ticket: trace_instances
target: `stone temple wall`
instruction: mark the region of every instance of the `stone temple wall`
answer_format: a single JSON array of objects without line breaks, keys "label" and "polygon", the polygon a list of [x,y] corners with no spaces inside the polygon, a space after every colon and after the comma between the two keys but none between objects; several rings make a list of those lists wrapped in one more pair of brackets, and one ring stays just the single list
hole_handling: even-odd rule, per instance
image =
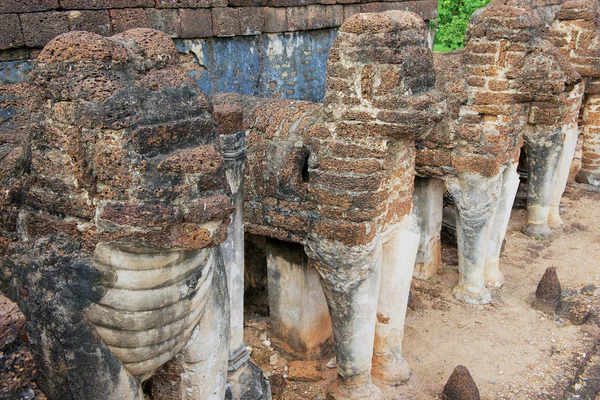
[{"label": "stone temple wall", "polygon": [[27,82],[32,63],[43,46],[56,36],[69,31],[84,30],[108,36],[134,28],[153,28],[163,31],[175,40],[179,51],[187,53],[204,68],[194,74],[201,88],[208,94],[229,91],[264,97],[278,97],[322,101],[325,90],[325,70],[328,53],[338,28],[350,16],[360,12],[380,12],[390,10],[405,10],[415,12],[427,21],[437,17],[437,0],[395,1],[375,2],[363,0],[107,0],[5,0],[0,3],[0,85]]}]

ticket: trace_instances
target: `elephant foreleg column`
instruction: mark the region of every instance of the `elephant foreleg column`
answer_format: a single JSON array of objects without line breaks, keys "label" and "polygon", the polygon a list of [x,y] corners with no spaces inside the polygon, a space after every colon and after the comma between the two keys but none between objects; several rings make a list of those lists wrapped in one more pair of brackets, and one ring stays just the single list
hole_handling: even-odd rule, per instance
[{"label": "elephant foreleg column", "polygon": [[529,165],[528,172],[527,224],[523,230],[525,234],[535,238],[544,238],[550,236],[552,232],[549,227],[548,222],[556,175],[564,149],[563,134],[562,130],[554,130],[547,134],[543,130],[543,126],[541,132],[534,132],[530,135],[526,134],[524,146],[527,152]]},{"label": "elephant foreleg column", "polygon": [[406,215],[403,221],[388,229],[382,236],[382,260],[381,281],[378,305],[373,358],[373,376],[383,384],[392,385],[399,385],[410,378],[410,368],[402,354],[402,342],[404,334],[404,327],[409,294],[414,265],[420,238],[416,222],[416,218],[412,215]]},{"label": "elephant foreleg column", "polygon": [[328,391],[327,398],[337,400],[382,399],[382,392],[372,383],[371,376],[373,350],[380,278],[381,256],[381,245],[378,239],[364,246],[347,247],[337,242],[330,242],[322,238],[318,240],[309,240],[305,247],[306,251],[320,274],[330,313],[335,343],[338,379]]},{"label": "elephant foreleg column", "polygon": [[228,391],[231,399],[270,399],[270,390],[261,370],[249,361],[250,355],[247,350],[243,335],[244,321],[243,315],[244,307],[244,226],[243,216],[244,210],[244,163],[246,152],[245,131],[239,131],[233,134],[224,134],[220,136],[227,179],[232,192],[232,200],[234,209],[228,229],[228,237],[221,247],[227,275],[228,290],[230,302],[229,360],[228,375]]},{"label": "elephant foreleg column", "polygon": [[494,219],[490,240],[485,271],[485,284],[487,287],[498,288],[502,286],[504,282],[504,278],[499,267],[502,245],[507,230],[514,201],[519,185],[519,176],[517,172],[517,163],[513,163],[505,167],[502,176],[502,181],[501,190],[496,213]]},{"label": "elephant foreleg column", "polygon": [[582,105],[582,100],[585,87],[585,83],[583,82],[576,85],[569,95],[567,102],[567,114],[562,129],[564,136],[564,148],[557,175],[553,191],[549,217],[549,226],[552,228],[560,228],[563,224],[560,214],[560,202],[566,186],[576,150],[579,135],[580,131],[578,126],[580,109]]},{"label": "elephant foreleg column", "polygon": [[459,260],[459,281],[453,290],[453,295],[458,299],[470,304],[486,304],[491,302],[491,294],[485,285],[485,270],[492,227],[498,203],[498,195],[503,175],[486,176],[472,172],[462,172],[457,179],[452,179],[448,186],[457,207],[457,236]]}]

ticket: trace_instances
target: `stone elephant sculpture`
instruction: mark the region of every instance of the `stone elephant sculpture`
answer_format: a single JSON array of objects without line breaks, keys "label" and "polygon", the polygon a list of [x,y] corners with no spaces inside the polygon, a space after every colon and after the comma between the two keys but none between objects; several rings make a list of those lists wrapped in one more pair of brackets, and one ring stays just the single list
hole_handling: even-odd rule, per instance
[{"label": "stone elephant sculpture", "polygon": [[459,282],[453,291],[456,298],[472,304],[490,303],[491,299],[489,288],[502,286],[503,277],[499,269],[499,255],[519,181],[516,171],[521,147],[526,149],[530,161],[529,176],[528,223],[524,231],[536,237],[549,235],[548,221],[555,188],[563,194],[566,178],[557,189],[556,177],[564,147],[564,137],[577,130],[578,113],[583,91],[581,77],[559,51],[542,37],[543,24],[528,8],[506,5],[507,1],[496,1],[473,14],[467,33],[466,47],[462,50],[445,54],[435,54],[435,67],[438,88],[448,99],[449,117],[427,134],[417,138],[416,174],[419,178],[415,187],[415,202],[417,213],[422,219],[422,236],[416,271],[418,277],[426,278],[435,273],[441,261],[439,232],[442,218],[442,198],[445,188],[452,194],[457,208],[457,231],[459,262]]},{"label": "stone elephant sculpture", "polygon": [[210,101],[177,62],[178,54],[170,38],[156,30],[137,29],[107,38],[88,32],[73,32],[61,35],[48,44],[37,58],[34,75],[37,92],[26,152],[8,187],[13,207],[20,209],[15,227],[17,240],[10,245],[0,271],[1,290],[18,303],[28,319],[27,330],[40,374],[37,383],[51,399],[144,399],[144,391],[156,399],[224,399],[229,355],[229,300],[221,244],[225,241],[233,208],[224,159]]},{"label": "stone elephant sculpture", "polygon": [[[419,236],[415,220],[411,213],[415,154],[414,145],[415,135],[427,133],[445,114],[445,101],[435,89],[432,56],[426,40],[424,23],[416,14],[391,11],[379,14],[358,14],[345,21],[332,47],[328,62],[326,96],[322,104],[299,101],[255,98],[232,94],[217,95],[212,99],[216,105],[235,105],[244,109],[244,125],[247,130],[248,153],[245,177],[245,223],[247,232],[302,245],[310,261],[308,267],[318,270],[330,313],[337,358],[338,379],[327,395],[335,399],[382,398],[381,391],[372,383],[371,374],[381,383],[396,385],[408,379],[410,370],[402,356],[401,346],[408,294]],[[305,308],[298,314],[316,312]],[[323,325],[312,330],[326,329]]]}]

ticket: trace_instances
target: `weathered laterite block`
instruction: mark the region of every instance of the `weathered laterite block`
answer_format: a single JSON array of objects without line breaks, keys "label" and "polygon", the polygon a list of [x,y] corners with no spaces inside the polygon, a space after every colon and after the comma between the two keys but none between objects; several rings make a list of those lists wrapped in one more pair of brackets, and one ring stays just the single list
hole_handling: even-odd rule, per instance
[{"label": "weathered laterite block", "polygon": [[196,38],[211,37],[213,34],[213,27],[212,13],[210,10],[192,9],[180,9],[179,12],[181,27],[181,38]]},{"label": "weathered laterite block", "polygon": [[214,8],[212,12],[213,35],[219,37],[224,37],[240,35],[242,34],[240,23],[240,9],[234,8]]},{"label": "weathered laterite block", "polygon": [[142,8],[133,8],[129,9],[113,9],[109,11],[112,25],[115,33],[119,33],[128,30],[136,28],[145,28],[149,27],[148,17]]},{"label": "weathered laterite block", "polygon": [[[503,278],[498,268],[500,247],[506,230],[511,207],[519,182],[516,171],[520,150],[524,148],[533,166],[529,171],[528,223],[524,230],[530,236],[543,237],[550,235],[549,223],[559,221],[558,204],[566,183],[569,166],[559,165],[558,160],[572,160],[569,146],[577,131],[577,117],[584,86],[580,75],[556,47],[543,39],[543,23],[528,8],[515,6],[512,1],[496,1],[474,13],[468,28],[465,48],[461,52],[434,55],[434,66],[437,76],[437,88],[447,96],[450,117],[434,129],[430,136],[422,137],[417,143],[416,171],[418,175],[433,180],[423,184],[417,207],[421,215],[441,215],[434,204],[426,200],[431,196],[436,196],[438,185],[432,182],[442,178],[457,206],[458,251],[461,255],[459,284],[453,291],[456,298],[476,304],[491,302],[489,288],[502,286]],[[436,254],[421,254],[417,257],[435,265],[434,256],[439,259],[438,245],[423,244],[422,249]],[[436,229],[437,223],[423,224],[424,229]],[[425,231],[425,237],[436,238],[437,232]],[[485,243],[486,238],[491,238],[491,243]],[[429,268],[430,273],[435,273],[435,268]]]},{"label": "weathered laterite block", "polygon": [[211,0],[156,0],[156,7],[159,8],[207,8],[211,6]]},{"label": "weathered laterite block", "polygon": [[19,18],[17,14],[0,14],[0,50],[22,47],[24,44],[24,39]]},{"label": "weathered laterite block", "polygon": [[69,10],[101,9],[118,9],[125,8],[148,7],[155,7],[155,0],[60,0],[60,4],[61,8]]},{"label": "weathered laterite block", "polygon": [[262,33],[265,27],[266,15],[265,9],[261,7],[248,7],[243,9],[243,12],[240,13],[240,31],[242,35],[254,35]]},{"label": "weathered laterite block", "polygon": [[265,12],[265,25],[264,32],[267,33],[283,32],[288,30],[287,16],[287,12],[285,8],[266,7]]},{"label": "weathered laterite block", "polygon": [[579,182],[600,186],[600,164],[597,160],[600,156],[599,142],[596,127],[600,125],[600,117],[595,113],[597,100],[598,87],[597,83],[600,76],[600,43],[599,39],[600,15],[600,10],[597,2],[584,0],[564,2],[556,14],[556,18],[551,25],[549,31],[549,40],[559,48],[573,66],[586,80],[585,96],[583,100],[582,113],[582,132],[584,137],[582,167],[576,178]]},{"label": "weathered laterite block", "polygon": [[97,33],[106,36],[110,35],[112,32],[112,28],[108,10],[83,10],[79,11],[72,11],[67,13],[69,24],[69,31],[87,31]]},{"label": "weathered laterite block", "polygon": [[58,8],[58,0],[12,0],[10,1],[3,2],[0,5],[0,13],[9,13],[32,12],[44,11]]},{"label": "weathered laterite block", "polygon": [[58,35],[69,31],[69,24],[67,15],[59,12],[44,12],[42,13],[29,13],[20,15],[21,24],[23,32],[26,47],[42,47]]},{"label": "weathered laterite block", "polygon": [[146,13],[149,25],[152,29],[156,29],[161,31],[173,38],[180,37],[182,33],[181,26],[181,20],[179,10],[171,9],[166,10],[150,9],[146,9],[145,12]]}]

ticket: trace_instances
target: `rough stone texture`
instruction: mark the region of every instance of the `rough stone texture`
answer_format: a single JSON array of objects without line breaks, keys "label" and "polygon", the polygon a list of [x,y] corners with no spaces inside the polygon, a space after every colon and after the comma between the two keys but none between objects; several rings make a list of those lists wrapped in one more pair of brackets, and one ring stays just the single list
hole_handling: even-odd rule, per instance
[{"label": "rough stone texture", "polygon": [[273,396],[278,396],[282,395],[284,390],[287,385],[287,382],[283,375],[284,374],[272,374],[269,380],[271,385],[272,391]]},{"label": "rough stone texture", "polygon": [[572,290],[565,290],[561,292],[560,302],[557,310],[556,311],[557,315],[567,319],[575,325],[584,325],[595,313],[590,303],[593,301],[588,296],[580,294]]},{"label": "rough stone texture", "polygon": [[[451,118],[436,126],[429,136],[421,138],[417,145],[417,172],[425,176],[442,176],[448,173],[475,172],[490,176],[498,173],[500,166],[515,159],[521,145],[523,127],[527,122],[527,104],[549,89],[556,88],[557,98],[546,97],[545,101],[564,102],[563,86],[577,83],[578,76],[555,52],[549,44],[544,43],[539,39],[542,23],[526,10],[502,5],[498,1],[474,14],[470,23],[465,49],[457,52],[435,54],[435,69],[438,76],[437,87],[448,96]],[[536,79],[536,75],[547,77],[534,69],[544,67],[545,63],[555,63],[548,66],[553,69],[555,84]],[[552,113],[560,121],[560,114]],[[536,53],[530,53],[535,47]]]},{"label": "rough stone texture", "polygon": [[64,9],[95,9],[124,8],[147,7],[155,7],[155,0],[60,0],[60,6]]},{"label": "rough stone texture", "polygon": [[150,28],[159,30],[174,38],[177,37],[182,37],[181,20],[179,10],[169,10],[147,9],[145,11]]},{"label": "rough stone texture", "polygon": [[548,37],[551,42],[563,52],[573,66],[586,80],[586,95],[583,102],[582,123],[582,132],[584,137],[582,161],[582,167],[576,178],[579,182],[600,186],[600,124],[599,102],[600,62],[600,7],[596,1],[579,0],[581,1],[565,1],[557,11],[556,16],[549,29]]},{"label": "rough stone texture", "polygon": [[288,379],[292,381],[303,382],[316,382],[323,379],[321,369],[321,365],[320,361],[293,361],[288,364]]},{"label": "rough stone texture", "polygon": [[24,41],[23,34],[21,30],[19,18],[17,14],[0,14],[0,50],[22,47],[24,45]]},{"label": "rough stone texture", "polygon": [[[393,165],[405,165],[414,155],[411,149],[399,147],[397,153],[387,153],[377,150],[389,137],[401,140],[414,132],[427,131],[442,114],[437,93],[428,91],[435,82],[430,62],[425,51],[420,55],[418,48],[412,51],[421,57],[413,72],[420,80],[407,78],[408,82],[402,81],[400,70],[409,59],[377,55],[370,52],[369,47],[377,39],[369,31],[359,34],[351,32],[352,21],[348,21],[331,51],[328,69],[328,93],[323,107],[313,103],[282,100],[256,99],[231,95],[216,96],[215,103],[239,103],[245,110],[245,122],[248,133],[248,165],[246,175],[246,227],[251,233],[262,234],[283,240],[299,242],[311,231],[330,239],[351,245],[362,245],[371,241],[375,233],[374,226],[392,224],[409,211],[412,188],[412,174],[394,170]],[[349,48],[344,41],[354,35],[362,35],[361,51],[378,62],[376,67],[348,69],[340,58]],[[356,75],[363,76],[364,94],[354,94],[351,88]],[[400,94],[400,87],[404,84],[413,85],[414,99]],[[407,109],[400,112],[393,109],[399,102],[406,107],[419,104],[419,110],[411,113]],[[415,25],[403,31],[404,35],[416,35],[422,26]],[[280,156],[272,157],[274,148],[284,149]],[[318,212],[315,204],[327,205]],[[365,111],[358,112],[359,104],[364,104]],[[389,29],[402,29],[400,24]],[[366,89],[367,82],[375,87]],[[390,176],[395,178],[392,186]],[[384,194],[395,193],[393,197]],[[390,42],[397,39],[392,36]]]},{"label": "rough stone texture", "polygon": [[289,30],[288,29],[286,8],[278,8],[270,7],[266,9],[265,21],[265,25],[264,32],[267,33],[281,32]]},{"label": "rough stone texture", "polygon": [[36,372],[35,364],[27,345],[22,341],[26,339],[25,328],[26,321],[25,317],[17,305],[0,293],[0,398],[14,398],[45,399],[45,396],[41,394],[32,380],[35,376]]},{"label": "rough stone texture", "polygon": [[3,349],[17,340],[25,333],[25,317],[19,309],[17,305],[0,293],[0,349]]},{"label": "rough stone texture", "polygon": [[156,8],[201,8],[210,7],[211,2],[206,0],[156,0]]},{"label": "rough stone texture", "polygon": [[[262,99],[230,94],[214,96],[215,104],[236,104],[244,108],[244,125],[247,130],[248,158],[246,169],[246,228],[250,233],[303,244],[310,259],[309,268],[317,267],[328,302],[336,344],[339,380],[330,391],[330,395],[378,399],[381,394],[370,379],[376,317],[378,282],[380,272],[381,232],[400,226],[411,210],[415,135],[427,133],[444,115],[444,102],[436,90],[431,53],[427,46],[424,22],[414,14],[402,12],[387,12],[382,14],[364,14],[353,16],[344,23],[331,49],[327,70],[327,89],[324,104],[276,99]],[[358,319],[373,323],[359,332],[355,328]],[[411,276],[414,261],[406,271]]]},{"label": "rough stone texture", "polygon": [[213,35],[212,24],[212,14],[210,10],[182,9],[179,12],[181,24],[181,38],[210,37]]},{"label": "rough stone texture", "polygon": [[465,366],[459,365],[453,371],[448,381],[445,385],[443,390],[441,400],[479,400],[480,396],[479,391],[468,370]]},{"label": "rough stone texture", "polygon": [[243,120],[244,116],[243,109],[239,106],[227,104],[219,104],[214,106],[213,117],[217,125],[217,129],[221,135],[231,135],[244,130]]},{"label": "rough stone texture", "polygon": [[240,35],[242,34],[240,23],[241,22],[240,9],[234,8],[218,8],[212,10],[213,35],[219,37],[224,37]]},{"label": "rough stone texture", "polygon": [[91,10],[76,11],[72,11],[67,14],[69,22],[69,31],[87,31],[97,33],[101,35],[108,35],[112,34],[112,27],[110,21],[109,12],[106,10],[97,10],[99,11]]},{"label": "rough stone texture", "polygon": [[44,11],[56,8],[58,8],[58,0],[13,0],[9,1],[5,1],[0,4],[0,13],[8,13],[27,12]]},{"label": "rough stone texture", "polygon": [[536,291],[536,298],[534,302],[534,307],[549,312],[555,312],[559,304],[561,297],[561,287],[555,267],[548,267],[545,272],[538,285]]},{"label": "rough stone texture", "polygon": [[58,35],[69,31],[69,24],[67,14],[58,12],[46,12],[42,13],[29,13],[20,15],[25,44],[29,47],[36,47],[40,48],[44,46],[51,40]]},{"label": "rough stone texture", "polygon": [[[554,188],[562,194],[568,173],[568,165],[564,168],[558,163],[565,150],[565,137],[576,136],[579,105],[582,97],[582,78],[555,46],[543,38],[544,24],[529,8],[516,6],[509,0],[497,0],[473,14],[468,28],[465,48],[459,51],[434,55],[434,66],[437,76],[436,87],[447,96],[449,116],[426,135],[417,138],[416,174],[423,177],[444,179],[458,209],[459,251],[461,255],[459,284],[454,290],[455,296],[464,301],[481,304],[492,300],[488,287],[501,287],[503,279],[498,267],[498,257],[516,187],[515,170],[522,146],[531,159],[529,173],[528,224],[524,231],[534,237],[544,237],[550,234],[548,223]],[[554,180],[560,168],[567,170],[561,183]],[[485,237],[492,237],[493,246],[482,243]],[[488,195],[480,196],[481,191],[487,191]],[[564,158],[573,158],[571,153]]]},{"label": "rough stone texture", "polygon": [[149,27],[148,17],[142,8],[134,8],[132,9],[117,9],[109,11],[110,17],[114,32],[117,33],[136,28],[145,28]]},{"label": "rough stone texture", "polygon": [[[178,377],[179,392],[190,386],[198,399],[216,390],[224,396],[228,348],[229,304],[220,250],[215,248],[225,240],[232,207],[216,126],[211,116],[213,106],[178,63],[178,54],[172,41],[163,32],[139,28],[108,38],[93,33],[73,32],[59,36],[44,48],[37,60],[34,78],[36,90],[30,109],[33,121],[27,126],[28,140],[3,140],[3,172],[0,177],[2,221],[2,263],[0,269],[0,289],[19,304],[28,320],[28,334],[40,374],[38,382],[52,399],[138,398],[141,393],[137,376],[148,376],[187,345],[183,369],[194,372]],[[202,342],[188,341],[195,327]],[[170,324],[181,324],[186,330],[175,332]],[[202,384],[204,377],[215,377],[215,383]],[[16,358],[8,367],[20,368]],[[16,109],[9,119],[20,118]],[[1,382],[17,382],[14,377]],[[18,379],[28,379],[24,373]]]},{"label": "rough stone texture", "polygon": [[[149,27],[161,30],[172,37],[191,38],[218,37],[238,35],[256,35],[266,32],[270,33],[331,28],[339,28],[345,19],[358,12],[382,12],[392,10],[403,10],[417,13],[427,21],[437,17],[437,0],[427,0],[357,4],[349,4],[348,0],[320,2],[312,1],[272,1],[270,5],[266,0],[211,0],[64,0],[37,0],[33,1],[11,0],[0,4],[1,32],[0,50],[27,47],[41,48],[55,36],[66,31],[85,30],[101,34],[106,36],[132,28]],[[202,17],[203,23],[196,27],[193,17]],[[206,25],[212,23],[215,27],[214,33],[209,25],[207,32]],[[9,60],[15,55],[6,54]]]},{"label": "rough stone texture", "polygon": [[31,354],[24,343],[19,342],[0,350],[0,395],[9,396],[18,396],[23,389],[31,385],[35,372],[35,365]]}]

